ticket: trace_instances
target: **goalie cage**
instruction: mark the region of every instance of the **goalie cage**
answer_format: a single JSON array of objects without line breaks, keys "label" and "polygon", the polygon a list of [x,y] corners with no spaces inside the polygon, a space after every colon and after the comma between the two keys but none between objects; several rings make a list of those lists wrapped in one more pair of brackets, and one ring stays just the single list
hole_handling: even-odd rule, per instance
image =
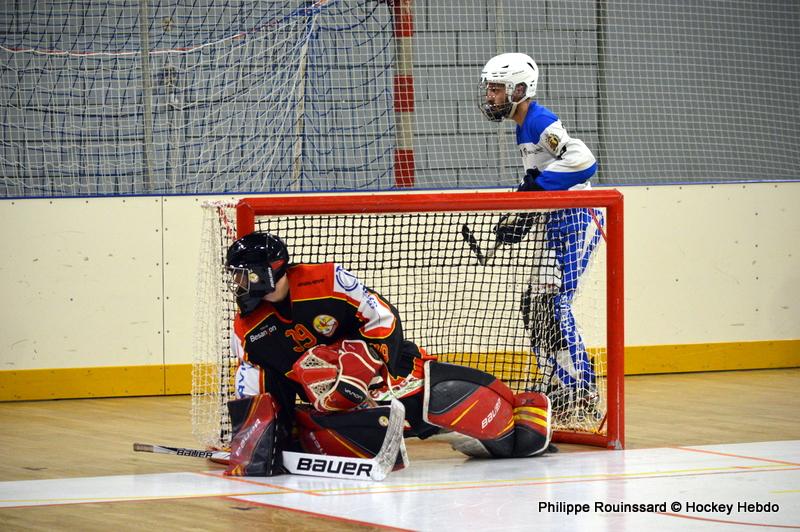
[{"label": "goalie cage", "polygon": [[[274,232],[287,242],[292,263],[339,262],[400,309],[405,336],[444,361],[472,366],[496,375],[514,391],[533,390],[549,393],[559,411],[554,413],[554,441],[621,449],[624,445],[623,361],[623,219],[622,196],[616,189],[544,193],[494,192],[257,197],[244,199],[237,204],[205,203],[201,243],[192,385],[192,419],[194,435],[207,447],[226,447],[232,434],[225,404],[235,393],[234,375],[238,362],[229,345],[236,306],[226,284],[223,255],[234,239],[255,230]],[[584,259],[576,293],[570,298],[575,320],[567,332],[538,307],[554,292],[551,284],[562,275],[547,244],[547,219],[559,211],[591,221],[578,233],[577,256]],[[577,368],[575,386],[558,388],[552,385],[553,359],[547,334],[555,329],[574,340],[582,340],[585,350],[573,345],[573,358],[584,352],[592,367]],[[496,245],[494,227],[505,215],[525,215],[531,229],[519,243]],[[570,356],[562,349],[561,364],[569,366]],[[475,245],[485,257],[485,262],[477,259]],[[465,229],[475,238],[469,244]]]}]

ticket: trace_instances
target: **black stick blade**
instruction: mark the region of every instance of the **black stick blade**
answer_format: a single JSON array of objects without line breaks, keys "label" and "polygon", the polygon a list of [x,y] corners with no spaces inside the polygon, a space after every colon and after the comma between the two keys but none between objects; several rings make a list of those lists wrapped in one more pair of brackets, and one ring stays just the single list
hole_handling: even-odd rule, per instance
[{"label": "black stick blade", "polygon": [[477,259],[480,264],[483,265],[487,262],[479,244],[476,239],[473,233],[467,224],[463,224],[461,230],[461,234],[466,243],[469,245],[470,249]]}]

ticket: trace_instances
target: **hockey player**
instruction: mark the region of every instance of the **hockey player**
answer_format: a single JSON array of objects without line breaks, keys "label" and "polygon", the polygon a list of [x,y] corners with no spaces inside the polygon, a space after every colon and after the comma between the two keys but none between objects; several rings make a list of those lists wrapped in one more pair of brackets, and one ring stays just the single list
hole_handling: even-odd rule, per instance
[{"label": "hockey player", "polygon": [[[515,394],[495,377],[474,369],[439,362],[404,337],[400,317],[396,308],[338,263],[290,264],[288,249],[279,236],[257,231],[234,242],[228,250],[226,262],[239,311],[234,320],[233,348],[242,363],[237,375],[238,392],[245,398],[229,404],[234,427],[229,474],[274,474],[280,471],[277,450],[295,448],[310,453],[373,458],[380,446],[386,423],[386,408],[379,403],[391,397],[400,400],[406,410],[406,436],[425,438],[446,429],[466,436],[457,447],[471,456],[520,457],[537,455],[547,451],[551,434],[549,400],[544,394],[533,392]],[[269,434],[259,446],[267,446],[266,467],[252,468],[248,461],[253,454],[252,431],[262,431],[269,426]]]},{"label": "hockey player", "polygon": [[[579,332],[572,310],[572,302],[579,280],[602,233],[602,216],[588,209],[572,208],[541,213],[504,217],[495,228],[495,236],[500,244],[518,244],[531,230],[535,231],[547,242],[520,303],[524,322],[544,380],[535,388],[551,396],[555,418],[563,420],[570,415],[595,414],[598,397],[595,387],[595,372]],[[519,53],[506,53],[494,57],[487,62],[482,71],[479,91],[479,107],[486,118],[494,122],[510,120],[516,123],[516,137],[526,175],[518,186],[517,191],[585,190],[590,188],[590,179],[596,172],[597,164],[593,154],[581,140],[570,136],[557,116],[550,110],[535,101],[538,78],[538,66],[529,56]]]}]

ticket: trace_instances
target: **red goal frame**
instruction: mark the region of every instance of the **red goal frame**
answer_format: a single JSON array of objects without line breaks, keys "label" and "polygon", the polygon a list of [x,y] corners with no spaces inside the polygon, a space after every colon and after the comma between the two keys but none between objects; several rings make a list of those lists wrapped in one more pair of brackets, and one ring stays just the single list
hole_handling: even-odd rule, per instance
[{"label": "red goal frame", "polygon": [[325,195],[252,197],[241,199],[236,206],[237,238],[254,231],[256,216],[273,215],[344,214],[424,212],[466,212],[494,210],[516,210],[578,208],[606,208],[606,267],[607,301],[606,311],[607,337],[607,400],[606,435],[575,432],[555,431],[553,438],[556,442],[597,446],[612,449],[624,449],[624,254],[623,195],[615,189],[600,190],[557,192],[461,192],[429,193],[385,193]]}]

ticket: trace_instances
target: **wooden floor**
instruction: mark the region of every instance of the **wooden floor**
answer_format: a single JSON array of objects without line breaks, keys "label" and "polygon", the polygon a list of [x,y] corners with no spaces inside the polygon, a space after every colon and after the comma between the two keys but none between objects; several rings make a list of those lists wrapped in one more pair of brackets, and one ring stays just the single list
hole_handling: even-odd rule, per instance
[{"label": "wooden floor", "polygon": [[[219,467],[202,460],[131,452],[133,441],[196,447],[191,434],[188,396],[0,403],[0,481],[30,480],[208,470]],[[626,377],[626,448],[643,448],[779,440],[800,440],[800,369],[645,376]],[[344,522],[334,522],[310,515],[258,506],[222,498],[195,498],[167,500],[0,509],[0,530],[226,530],[243,529],[278,530],[368,530],[372,527]],[[424,467],[425,460],[450,456],[454,453],[445,442],[411,440],[407,443],[413,467]],[[575,446],[561,446],[562,452],[579,452],[587,449]]]}]

